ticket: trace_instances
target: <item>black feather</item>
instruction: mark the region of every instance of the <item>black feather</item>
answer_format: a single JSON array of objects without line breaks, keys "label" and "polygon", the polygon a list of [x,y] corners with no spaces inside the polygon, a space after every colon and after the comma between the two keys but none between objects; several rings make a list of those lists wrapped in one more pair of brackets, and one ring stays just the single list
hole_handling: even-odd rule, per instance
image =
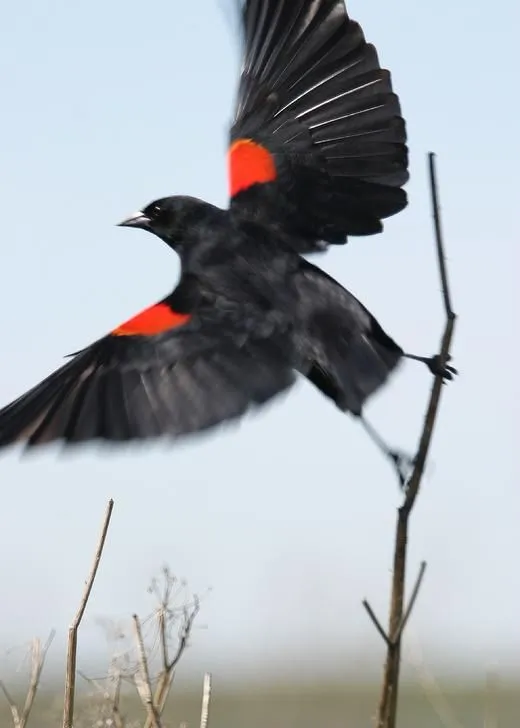
[{"label": "black feather", "polygon": [[345,243],[348,235],[368,235],[382,231],[382,220],[402,210],[407,205],[407,196],[402,187],[408,180],[408,158],[405,123],[402,117],[399,100],[392,88],[390,73],[380,67],[376,49],[365,40],[361,27],[348,17],[343,0],[246,0],[243,11],[243,61],[234,119],[230,133],[231,141],[250,137],[270,150],[276,164],[279,178],[273,183],[255,185],[237,194],[230,204],[236,215],[257,220],[270,218],[290,234],[290,244],[301,253],[322,249],[321,241],[334,244]]},{"label": "black feather", "polygon": [[403,351],[385,332],[369,311],[348,291],[332,278],[310,263],[303,261],[299,275],[294,278],[299,297],[300,335],[298,344],[303,362],[300,369],[304,375],[341,409],[359,416],[368,398],[383,386],[402,359]]},{"label": "black feather", "polygon": [[170,436],[174,438],[207,429],[225,421],[239,417],[252,407],[261,405],[294,383],[290,352],[282,336],[267,340],[239,329],[233,337],[218,311],[212,313],[191,330],[182,328],[154,336],[107,336],[81,352],[27,393],[0,411],[0,448],[20,441],[30,447],[59,440],[71,444],[94,440],[122,441]]}]

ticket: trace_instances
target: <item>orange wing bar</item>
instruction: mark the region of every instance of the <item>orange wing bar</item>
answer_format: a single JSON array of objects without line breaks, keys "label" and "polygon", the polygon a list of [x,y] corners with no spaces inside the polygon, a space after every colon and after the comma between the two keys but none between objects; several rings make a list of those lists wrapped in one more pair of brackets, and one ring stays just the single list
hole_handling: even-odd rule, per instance
[{"label": "orange wing bar", "polygon": [[276,166],[272,155],[266,148],[250,139],[239,139],[232,144],[228,152],[229,182],[230,196],[234,197],[238,193],[247,189],[253,185],[271,182],[277,178]]},{"label": "orange wing bar", "polygon": [[176,313],[166,304],[160,303],[147,308],[112,331],[112,335],[119,336],[142,335],[144,336],[158,334],[182,325],[192,317],[188,314]]}]

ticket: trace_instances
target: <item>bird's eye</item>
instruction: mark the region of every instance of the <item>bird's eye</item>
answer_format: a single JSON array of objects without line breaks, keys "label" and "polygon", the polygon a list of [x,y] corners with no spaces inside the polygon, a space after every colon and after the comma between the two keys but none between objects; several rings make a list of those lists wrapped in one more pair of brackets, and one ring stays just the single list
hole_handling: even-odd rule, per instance
[{"label": "bird's eye", "polygon": [[161,212],[161,208],[160,205],[156,204],[154,205],[153,206],[151,211],[153,217],[157,217],[159,216]]}]

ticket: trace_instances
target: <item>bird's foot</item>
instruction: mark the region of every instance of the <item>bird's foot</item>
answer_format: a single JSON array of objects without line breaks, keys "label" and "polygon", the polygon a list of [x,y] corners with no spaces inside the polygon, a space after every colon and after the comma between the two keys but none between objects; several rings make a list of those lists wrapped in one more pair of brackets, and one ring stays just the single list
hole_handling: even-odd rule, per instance
[{"label": "bird's foot", "polygon": [[415,459],[403,452],[390,447],[377,431],[372,426],[363,415],[359,414],[357,416],[365,430],[370,437],[383,454],[390,460],[397,474],[401,490],[406,491],[407,485],[415,464]]},{"label": "bird's foot", "polygon": [[[448,364],[441,366],[441,358],[439,354],[431,357],[424,357],[411,354],[405,354],[405,357],[411,359],[423,362],[434,376],[441,376],[444,381],[450,381],[454,379],[454,376],[458,375],[458,370],[452,366]],[[450,361],[452,357],[448,354],[447,361]]]},{"label": "bird's foot", "polygon": [[397,473],[400,489],[406,492],[407,486],[415,465],[415,458],[414,458],[403,452],[392,450],[388,452],[388,456],[392,463]]},{"label": "bird's foot", "polygon": [[[447,381],[453,381],[454,376],[458,375],[458,370],[450,365],[441,366],[441,359],[440,355],[435,355],[424,361],[434,376],[440,376]],[[452,357],[449,354],[446,361],[450,361]]]}]

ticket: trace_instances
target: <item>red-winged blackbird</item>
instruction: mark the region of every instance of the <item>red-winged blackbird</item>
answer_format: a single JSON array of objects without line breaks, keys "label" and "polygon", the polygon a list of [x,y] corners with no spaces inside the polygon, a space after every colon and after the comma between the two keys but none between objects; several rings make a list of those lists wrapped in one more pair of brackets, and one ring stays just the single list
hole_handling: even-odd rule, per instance
[{"label": "red-winged blackbird", "polygon": [[[223,210],[197,199],[175,195],[155,201],[120,225],[146,229],[161,238],[181,257],[182,275],[178,286],[171,294],[78,353],[41,383],[0,411],[0,447],[21,441],[28,447],[61,439],[68,444],[96,439],[118,441],[194,433],[242,415],[251,405],[260,405],[292,385],[297,371],[306,377],[341,409],[359,417],[373,438],[396,463],[399,459],[362,417],[363,404],[388,378],[405,354],[354,296],[300,255],[346,243],[348,235],[370,235],[382,231],[382,220],[402,210],[408,202],[402,187],[409,177],[405,125],[388,71],[380,68],[375,47],[365,41],[361,27],[348,17],[343,0],[246,0],[242,12],[243,60],[228,157],[230,192],[230,209]],[[437,374],[437,358],[412,357],[423,361]],[[454,371],[450,366],[441,373],[450,380]]]}]

